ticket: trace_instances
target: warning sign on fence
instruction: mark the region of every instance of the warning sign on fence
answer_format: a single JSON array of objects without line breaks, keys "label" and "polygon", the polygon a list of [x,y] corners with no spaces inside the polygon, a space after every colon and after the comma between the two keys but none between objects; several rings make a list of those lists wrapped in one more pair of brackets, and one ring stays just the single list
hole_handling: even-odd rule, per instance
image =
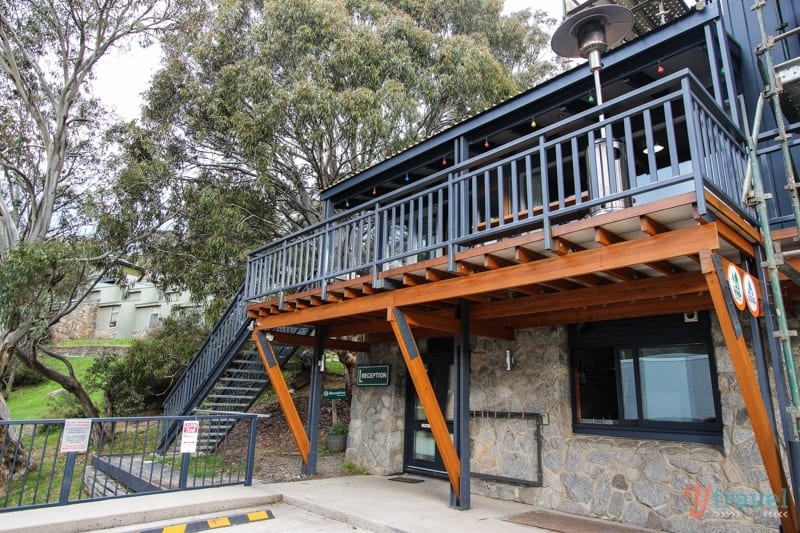
[{"label": "warning sign on fence", "polygon": [[91,432],[92,419],[66,419],[60,445],[60,453],[76,452],[81,453],[87,451]]},{"label": "warning sign on fence", "polygon": [[183,453],[195,453],[196,451],[199,431],[199,421],[193,420],[187,420],[183,422],[180,452]]}]

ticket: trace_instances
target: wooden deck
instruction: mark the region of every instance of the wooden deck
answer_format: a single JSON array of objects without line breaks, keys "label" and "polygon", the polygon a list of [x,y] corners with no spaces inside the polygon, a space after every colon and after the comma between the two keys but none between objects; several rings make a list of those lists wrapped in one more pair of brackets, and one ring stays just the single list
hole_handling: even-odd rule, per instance
[{"label": "wooden deck", "polygon": [[[514,330],[519,328],[713,309],[701,265],[701,255],[714,252],[738,264],[740,255],[753,256],[753,246],[761,239],[756,229],[708,192],[705,198],[713,217],[702,218],[697,214],[695,193],[689,193],[552,227],[553,250],[546,249],[542,230],[477,246],[455,254],[456,272],[448,270],[448,257],[439,257],[385,270],[379,274],[380,284],[369,275],[330,283],[325,299],[320,289],[284,295],[282,302],[277,299],[250,304],[248,310],[259,331],[288,326],[325,326],[329,347],[335,347],[338,338],[360,335],[369,343],[393,340],[386,309],[400,307],[408,314],[417,337],[443,335],[458,329],[453,310],[461,298],[471,301],[471,332],[478,335],[500,338],[513,338]],[[283,335],[280,344],[309,344],[310,340]]]}]

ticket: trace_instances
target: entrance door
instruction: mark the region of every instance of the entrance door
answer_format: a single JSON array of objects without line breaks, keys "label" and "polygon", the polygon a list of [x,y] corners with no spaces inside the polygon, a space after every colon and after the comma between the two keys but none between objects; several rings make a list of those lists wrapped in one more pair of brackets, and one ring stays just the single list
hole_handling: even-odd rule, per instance
[{"label": "entrance door", "polygon": [[[404,467],[405,471],[431,475],[439,477],[446,477],[446,471],[439,453],[436,448],[433,435],[419,399],[410,378],[407,383],[405,429],[404,458]],[[446,353],[433,353],[423,356],[430,381],[446,420],[452,437],[453,428],[454,398],[453,391],[453,355],[451,351]]]}]

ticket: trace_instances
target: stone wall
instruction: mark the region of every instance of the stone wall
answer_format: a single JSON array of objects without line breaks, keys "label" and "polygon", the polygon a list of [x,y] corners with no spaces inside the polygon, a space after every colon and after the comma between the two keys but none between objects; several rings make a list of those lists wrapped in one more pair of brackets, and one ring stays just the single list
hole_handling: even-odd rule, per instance
[{"label": "stone wall", "polygon": [[129,348],[126,346],[88,346],[58,347],[52,346],[48,348],[58,354],[68,357],[99,357],[109,355],[118,357],[127,354]]},{"label": "stone wall", "polygon": [[[777,527],[778,520],[774,510],[763,506],[735,508],[726,502],[771,494],[746,411],[718,324],[713,322],[713,339],[717,364],[724,430],[722,447],[704,444],[581,435],[572,432],[567,339],[564,328],[542,328],[519,331],[515,343],[479,339],[473,349],[471,383],[471,410],[496,409],[535,411],[547,415],[548,424],[543,426],[542,460],[544,477],[542,488],[518,487],[475,479],[472,483],[473,493],[520,501],[573,514],[596,517],[666,531],[754,531]],[[707,489],[710,495],[709,507],[699,520],[689,516],[691,497],[698,491],[703,496]],[[501,365],[506,349],[512,349],[517,366],[509,373]],[[485,459],[474,455],[470,463],[477,466]]]},{"label": "stone wall", "polygon": [[401,472],[403,467],[403,440],[406,378],[407,374],[397,345],[379,345],[369,354],[360,353],[356,364],[363,365],[390,363],[390,379],[388,387],[354,387],[345,460],[364,468],[372,474],[385,475]]},{"label": "stone wall", "polygon": [[[566,328],[538,328],[518,331],[514,342],[475,338],[472,347],[470,410],[532,412],[544,414],[542,454],[543,487],[535,487],[471,478],[471,493],[527,503],[550,509],[666,531],[763,531],[776,529],[779,522],[775,509],[754,500],[770,497],[770,490],[744,404],[718,324],[713,321],[713,335],[724,426],[723,446],[676,442],[573,434]],[[402,469],[405,372],[397,347],[383,344],[358,364],[391,363],[393,379],[389,388],[357,389],[352,404],[350,439],[346,459],[376,474],[396,473]],[[535,479],[536,455],[533,425],[526,421],[473,419],[471,426],[471,467],[472,471],[528,481]],[[707,499],[708,506],[700,518],[690,517],[692,498]],[[505,350],[510,350],[516,361],[512,371],[505,370]]]},{"label": "stone wall", "polygon": [[96,318],[97,320],[98,307],[96,303],[92,302],[84,302],[77,307],[73,312],[61,319],[59,323],[53,326],[50,331],[51,339],[54,342],[77,339],[89,339],[94,337]]}]

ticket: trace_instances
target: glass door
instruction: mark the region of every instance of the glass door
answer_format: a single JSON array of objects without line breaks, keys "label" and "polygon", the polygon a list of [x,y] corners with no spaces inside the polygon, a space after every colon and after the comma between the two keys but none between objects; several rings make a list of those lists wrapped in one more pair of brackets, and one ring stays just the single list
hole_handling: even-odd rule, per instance
[{"label": "glass door", "polygon": [[[407,384],[404,459],[404,469],[409,472],[413,472],[431,475],[439,477],[446,477],[446,471],[436,446],[428,421],[410,378]],[[444,415],[452,438],[454,405],[452,353],[430,354],[423,356],[430,381]]]}]

